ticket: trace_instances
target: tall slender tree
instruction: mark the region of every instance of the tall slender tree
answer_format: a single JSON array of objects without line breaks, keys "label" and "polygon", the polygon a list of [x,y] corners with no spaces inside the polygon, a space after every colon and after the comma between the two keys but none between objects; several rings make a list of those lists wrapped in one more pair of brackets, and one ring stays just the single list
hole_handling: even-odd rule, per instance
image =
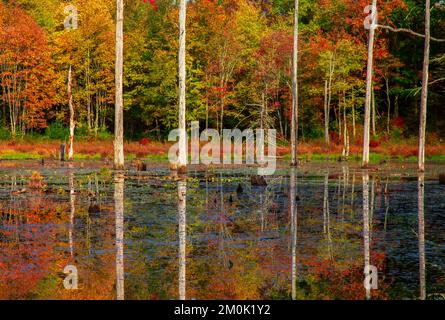
[{"label": "tall slender tree", "polygon": [[123,0],[116,0],[117,7],[116,22],[116,51],[115,74],[115,81],[116,91],[115,96],[115,130],[114,153],[114,168],[117,170],[123,170],[124,168],[123,123],[123,16],[124,4]]},{"label": "tall slender tree", "polygon": [[291,166],[298,166],[297,150],[298,128],[298,56],[299,28],[299,0],[295,0],[294,17],[294,24],[293,47],[293,56],[292,79],[292,108],[291,131],[291,145],[292,161]]},{"label": "tall slender tree", "polygon": [[68,160],[73,162],[74,152],[74,147],[73,149],[74,139],[75,126],[74,117],[74,107],[73,103],[72,86],[72,67],[71,65],[69,66],[68,79],[67,89],[69,104],[70,115],[69,142]]},{"label": "tall slender tree", "polygon": [[431,35],[430,28],[430,0],[426,0],[425,7],[425,33],[424,54],[423,67],[421,100],[420,113],[419,136],[419,148],[418,163],[419,171],[424,172],[425,170],[425,151],[426,129],[427,106],[428,96],[429,67],[430,53],[430,40]]},{"label": "tall slender tree", "polygon": [[187,0],[180,0],[179,7],[179,52],[178,57],[179,91],[179,130],[180,134],[179,141],[179,151],[178,168],[180,172],[185,172],[187,165],[187,144],[186,121],[186,10]]},{"label": "tall slender tree", "polygon": [[370,121],[371,109],[372,91],[373,69],[373,60],[374,46],[375,30],[377,27],[377,0],[373,0],[371,11],[371,22],[369,26],[368,55],[367,67],[366,88],[365,110],[364,121],[364,128],[363,157],[363,167],[367,167],[369,165],[370,131]]}]

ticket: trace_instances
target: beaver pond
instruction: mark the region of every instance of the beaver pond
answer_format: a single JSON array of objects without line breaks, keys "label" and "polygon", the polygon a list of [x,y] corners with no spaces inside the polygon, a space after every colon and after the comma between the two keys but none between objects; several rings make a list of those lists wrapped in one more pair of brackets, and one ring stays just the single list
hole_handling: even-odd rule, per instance
[{"label": "beaver pond", "polygon": [[166,164],[150,163],[143,173],[131,168],[123,173],[115,172],[101,162],[68,163],[50,162],[43,164],[33,161],[1,161],[0,166],[0,299],[378,299],[445,299],[445,186],[439,183],[438,176],[445,168],[438,164],[430,164],[425,174],[417,174],[414,164],[392,163],[365,170],[355,163],[308,163],[297,169],[281,165],[274,175],[258,179],[255,168],[241,167],[213,168],[191,167],[185,177],[172,176]]}]

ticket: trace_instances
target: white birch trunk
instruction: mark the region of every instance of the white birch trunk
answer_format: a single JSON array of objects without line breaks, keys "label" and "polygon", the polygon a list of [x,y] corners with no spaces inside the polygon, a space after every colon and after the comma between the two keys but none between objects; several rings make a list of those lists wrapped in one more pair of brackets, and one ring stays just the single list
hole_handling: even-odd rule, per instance
[{"label": "white birch trunk", "polygon": [[186,10],[187,0],[180,0],[179,11],[179,59],[178,63],[179,69],[178,71],[179,75],[179,128],[180,133],[179,142],[179,149],[178,168],[180,172],[184,172],[186,170],[187,162],[187,144],[186,121]]},{"label": "white birch trunk", "polygon": [[114,154],[114,168],[117,170],[124,170],[124,154],[123,123],[123,15],[124,5],[123,0],[116,0],[117,7],[116,22],[116,50],[115,73],[116,98],[115,105],[115,131]]},{"label": "white birch trunk", "polygon": [[363,157],[363,167],[367,167],[369,165],[370,129],[370,119],[371,107],[372,89],[373,67],[374,40],[376,25],[377,27],[377,17],[374,11],[377,7],[377,0],[373,0],[373,14],[375,17],[372,22],[370,27],[368,47],[367,75],[366,80],[366,92],[365,109],[364,124],[364,128]]}]

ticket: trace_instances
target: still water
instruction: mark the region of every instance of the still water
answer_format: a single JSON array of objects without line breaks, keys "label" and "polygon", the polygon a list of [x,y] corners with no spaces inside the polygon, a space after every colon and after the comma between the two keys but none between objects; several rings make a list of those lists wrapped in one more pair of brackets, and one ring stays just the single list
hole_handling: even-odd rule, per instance
[{"label": "still water", "polygon": [[[268,186],[255,186],[250,179],[257,171],[253,168],[191,169],[186,177],[173,177],[164,165],[150,165],[147,172],[128,171],[123,174],[115,173],[98,163],[70,166],[56,163],[40,166],[33,162],[12,163],[2,162],[0,166],[0,299],[445,299],[445,186],[439,184],[436,176],[437,166],[422,175],[402,165],[386,165],[384,169],[361,170],[358,165],[324,164],[308,164],[297,170],[283,166],[272,176],[266,178]],[[68,290],[64,286],[66,266],[77,269],[77,290]],[[373,281],[365,281],[364,267],[373,268]]]}]

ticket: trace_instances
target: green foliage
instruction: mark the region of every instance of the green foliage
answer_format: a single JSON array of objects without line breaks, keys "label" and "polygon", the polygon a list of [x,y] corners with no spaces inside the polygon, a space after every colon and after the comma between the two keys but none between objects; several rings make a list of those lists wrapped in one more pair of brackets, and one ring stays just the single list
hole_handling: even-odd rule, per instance
[{"label": "green foliage", "polygon": [[48,138],[52,140],[67,140],[69,136],[69,130],[67,126],[62,123],[58,121],[56,121],[48,125],[45,131],[45,136]]},{"label": "green foliage", "polygon": [[10,131],[6,128],[2,126],[0,126],[0,140],[9,140],[11,137]]}]

